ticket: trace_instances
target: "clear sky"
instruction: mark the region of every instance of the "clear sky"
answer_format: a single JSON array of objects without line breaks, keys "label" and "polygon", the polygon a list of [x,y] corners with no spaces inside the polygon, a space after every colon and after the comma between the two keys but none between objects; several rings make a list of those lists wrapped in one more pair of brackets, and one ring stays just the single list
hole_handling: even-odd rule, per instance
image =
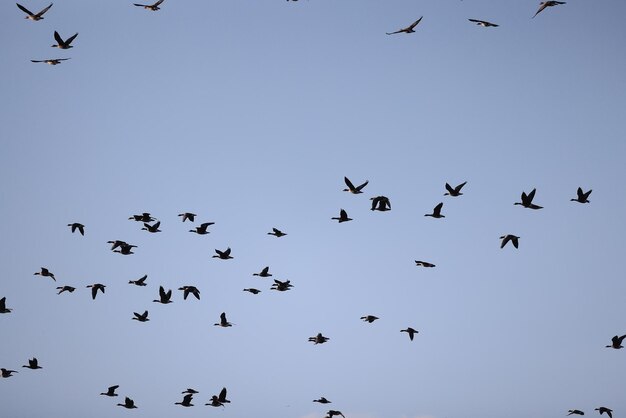
[{"label": "clear sky", "polygon": [[[125,417],[322,418],[329,409],[340,410],[348,418],[561,418],[574,408],[595,416],[600,405],[613,409],[615,418],[626,417],[626,351],[605,348],[615,334],[626,334],[624,261],[626,152],[626,3],[622,0],[571,0],[533,16],[540,2],[527,0],[309,0],[165,1],[157,13],[133,6],[131,1],[56,0],[41,22],[29,21],[11,0],[0,3],[0,32],[3,42],[0,64],[0,138],[1,218],[0,295],[14,311],[0,316],[0,366],[20,372],[0,381],[1,417]],[[128,216],[147,211],[161,221],[160,233],[150,234]],[[202,237],[176,215],[188,211],[198,214],[195,224],[215,222]],[[130,256],[113,253],[106,241],[119,239],[138,246]],[[51,48],[55,29],[65,38],[79,32],[69,51]],[[223,409],[203,405],[224,386],[231,402]],[[392,211],[371,212],[369,197],[388,195]],[[192,409],[174,405],[188,386],[198,390]],[[345,175],[357,184],[370,180],[360,196],[343,192]],[[513,205],[535,187],[537,211]],[[160,285],[173,290],[172,305],[154,304]],[[455,185],[467,181],[461,197],[443,196],[445,182]],[[179,286],[197,285],[202,300],[183,299]],[[519,249],[499,246],[503,234],[520,235]],[[589,205],[571,202],[579,186],[591,192]],[[292,280],[289,292],[270,291],[272,279]],[[107,291],[92,301],[87,284],[104,283]],[[422,16],[414,34],[384,34],[406,27]],[[215,249],[232,248],[232,261],[212,258]],[[49,4],[44,0],[20,2],[35,13]],[[332,220],[342,207],[354,221],[340,224]],[[320,331],[331,340],[318,346],[306,340]],[[138,410],[116,407],[126,395],[135,400]],[[223,311],[234,325],[228,329],[214,326]],[[71,57],[56,67],[29,61]],[[72,221],[85,224],[85,237],[69,232]],[[112,385],[120,385],[117,399],[98,395]],[[424,217],[441,201],[444,219]],[[54,273],[57,281],[32,274],[44,266]],[[495,29],[477,26],[468,17],[500,24]],[[21,368],[33,356],[38,358],[42,370]],[[420,331],[412,342],[401,330],[410,326]],[[281,239],[266,234],[274,226],[289,234]],[[145,288],[127,284],[147,273]],[[77,287],[74,293],[55,294],[63,284]],[[433,262],[436,268],[415,267],[414,259]],[[368,313],[381,318],[370,325],[359,319]],[[252,276],[268,265],[273,278]],[[148,309],[149,323],[130,319]],[[322,395],[333,402],[327,406],[311,402]],[[241,290],[249,286],[262,290],[257,296]]]}]

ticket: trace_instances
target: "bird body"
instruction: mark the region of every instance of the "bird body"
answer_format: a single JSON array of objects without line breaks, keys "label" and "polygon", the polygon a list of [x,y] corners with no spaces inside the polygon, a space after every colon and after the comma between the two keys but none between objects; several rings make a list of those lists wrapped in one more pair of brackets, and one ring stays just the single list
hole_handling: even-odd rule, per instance
[{"label": "bird body", "polygon": [[568,414],[566,415],[570,415],[574,414],[579,415],[584,415],[584,412],[580,410],[574,409],[572,410],[568,410]]},{"label": "bird body", "polygon": [[444,193],[444,196],[447,195],[454,197],[460,196],[464,194],[460,192],[463,187],[467,182],[463,182],[455,187],[456,188],[452,188],[448,183],[444,184],[447,191],[448,192]]},{"label": "bird body", "polygon": [[376,196],[369,199],[372,201],[371,208],[372,211],[376,210],[379,211],[387,211],[391,210],[391,206],[389,198],[385,196]]},{"label": "bird body", "polygon": [[320,397],[319,399],[313,400],[313,402],[317,402],[321,404],[325,404],[332,403],[332,402],[328,400],[324,397]]},{"label": "bird body", "polygon": [[272,228],[272,232],[268,232],[267,234],[269,235],[273,235],[277,237],[281,237],[287,235],[287,234],[276,228]]},{"label": "bird body", "polygon": [[36,369],[42,369],[42,367],[38,365],[38,361],[37,358],[33,357],[33,358],[28,360],[29,365],[25,365],[21,366],[23,367],[35,370]]},{"label": "bird body", "polygon": [[131,220],[135,220],[134,221],[146,223],[151,222],[156,220],[156,219],[152,217],[150,213],[145,212],[139,215],[133,215],[127,219]]}]

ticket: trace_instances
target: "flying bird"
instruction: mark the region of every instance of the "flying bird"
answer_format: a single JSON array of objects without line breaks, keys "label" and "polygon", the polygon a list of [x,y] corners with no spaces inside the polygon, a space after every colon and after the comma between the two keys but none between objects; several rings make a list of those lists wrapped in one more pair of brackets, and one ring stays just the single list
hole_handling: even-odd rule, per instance
[{"label": "flying bird", "polygon": [[50,272],[47,268],[43,267],[41,267],[41,271],[39,272],[35,272],[34,275],[40,275],[43,277],[51,277],[55,282],[56,280],[56,279],[53,273]]},{"label": "flying bird", "polygon": [[201,235],[209,234],[209,232],[207,229],[209,226],[214,224],[214,222],[205,222],[207,223],[203,223],[199,226],[195,227],[195,229],[188,230],[190,231],[188,232],[193,232],[198,234]]},{"label": "flying bird", "polygon": [[192,388],[188,388],[184,391],[180,393],[183,394],[195,394],[199,393],[198,391]]},{"label": "flying bird", "polygon": [[411,341],[413,341],[414,337],[414,335],[418,333],[419,332],[411,327],[406,328],[408,329],[404,329],[399,332],[407,332]]},{"label": "flying bird", "polygon": [[119,249],[114,249],[113,252],[119,253],[123,255],[130,255],[135,253],[132,250],[132,248],[136,248],[138,246],[129,244],[123,242],[119,244],[118,243]]},{"label": "flying bird", "polygon": [[246,291],[251,293],[255,295],[261,292],[260,290],[253,288],[246,288],[242,290],[245,291]]},{"label": "flying bird", "polygon": [[589,202],[588,198],[592,191],[592,190],[586,191],[588,192],[583,192],[582,188],[578,187],[577,192],[577,198],[573,198],[569,200],[571,201],[575,201],[581,203],[589,203]]},{"label": "flying bird", "polygon": [[131,280],[127,283],[132,284],[133,284],[137,286],[145,286],[148,284],[145,282],[147,278],[147,274],[136,280]]},{"label": "flying bird", "polygon": [[18,3],[16,3],[17,7],[25,13],[26,13],[25,19],[31,20],[34,21],[38,21],[44,19],[43,15],[52,7],[53,3],[43,9],[39,12],[35,14],[30,11],[26,8]]},{"label": "flying bird", "polygon": [[485,27],[497,27],[500,25],[486,21],[474,19],[467,19],[471,22],[473,22],[480,26]]},{"label": "flying bird", "polygon": [[266,267],[262,269],[260,273],[253,273],[253,276],[266,277],[270,277],[273,275],[269,273],[269,266],[266,266]]},{"label": "flying bird", "polygon": [[338,220],[338,224],[339,223],[350,221],[353,219],[351,218],[349,218],[346,211],[344,209],[340,209],[340,213],[339,217],[333,217],[330,219],[334,220]]},{"label": "flying bird", "polygon": [[217,249],[215,249],[216,255],[213,255],[212,258],[218,258],[226,260],[228,259],[232,259],[234,257],[230,256],[231,250],[231,249],[229,246],[225,251],[221,251]]},{"label": "flying bird", "polygon": [[502,239],[500,248],[502,248],[510,241],[516,249],[517,247],[518,249],[518,241],[520,237],[510,234],[506,234],[508,235],[500,236],[501,241]]},{"label": "flying bird", "polygon": [[12,376],[12,373],[18,373],[17,371],[5,369],[6,368],[0,368],[0,370],[2,378],[7,378]]},{"label": "flying bird", "polygon": [[180,217],[182,217],[182,222],[184,222],[187,220],[192,221],[190,222],[195,222],[195,216],[197,216],[196,214],[187,212],[185,212],[177,215]]},{"label": "flying bird", "polygon": [[559,5],[566,4],[566,2],[558,1],[543,1],[545,2],[541,2],[539,8],[533,17],[533,18],[538,14],[544,10],[545,8]]},{"label": "flying bird", "polygon": [[118,396],[119,395],[115,393],[115,391],[118,387],[119,389],[119,385],[109,386],[107,392],[100,393],[100,395],[102,395],[112,397]]},{"label": "flying bird", "polygon": [[542,206],[539,206],[532,203],[532,201],[534,198],[537,189],[533,189],[529,194],[522,192],[521,197],[521,202],[515,202],[514,205],[521,205],[524,207],[537,210],[543,208]]},{"label": "flying bird", "polygon": [[156,219],[152,217],[150,213],[145,212],[139,215],[133,215],[127,219],[131,220],[135,220],[134,221],[146,223],[151,222],[156,220]]},{"label": "flying bird", "polygon": [[152,225],[148,224],[149,223],[144,223],[144,228],[143,226],[142,230],[146,230],[151,233],[153,233],[162,232],[162,231],[158,229],[160,225],[160,221]]},{"label": "flying bird", "polygon": [[460,192],[463,187],[468,182],[464,182],[454,187],[456,188],[452,188],[448,183],[444,184],[447,191],[448,192],[444,193],[444,196],[447,195],[454,197],[460,196],[464,194]]},{"label": "flying bird", "polygon": [[389,198],[385,196],[377,196],[369,199],[372,200],[371,210],[374,211],[374,210],[381,211],[387,211],[391,210],[391,206]]},{"label": "flying bird", "polygon": [[134,3],[135,6],[142,7],[147,10],[156,11],[160,10],[160,7],[157,7],[165,0],[159,0],[153,4],[149,5],[139,4]]},{"label": "flying bird", "polygon": [[191,402],[193,397],[193,394],[186,394],[181,402],[175,402],[176,405],[180,405],[185,407],[189,407],[194,406]]},{"label": "flying bird", "polygon": [[612,339],[612,343],[611,345],[607,345],[606,348],[610,348],[619,349],[624,348],[622,345],[623,340],[626,338],[626,335],[619,336],[615,335]]},{"label": "flying bird", "polygon": [[137,408],[137,407],[132,399],[128,397],[125,397],[125,401],[122,405],[122,403],[118,403],[117,406],[121,406],[128,409],[133,409]]},{"label": "flying bird", "polygon": [[33,358],[28,360],[29,365],[23,365],[22,367],[31,369],[35,370],[38,369],[42,369],[42,367],[38,365],[38,361],[37,358],[33,357]]},{"label": "flying bird", "polygon": [[321,404],[325,404],[332,403],[332,402],[328,400],[324,397],[320,397],[319,399],[313,400],[313,402],[317,402]]},{"label": "flying bird", "polygon": [[272,232],[268,232],[267,234],[269,235],[273,235],[277,237],[281,237],[287,235],[287,234],[276,228],[272,228]]},{"label": "flying bird", "polygon": [[421,21],[423,17],[424,16],[421,17],[409,26],[405,28],[397,30],[397,31],[389,33],[385,33],[388,35],[400,33],[404,32],[405,33],[411,33],[415,32],[414,29]]},{"label": "flying bird", "polygon": [[135,320],[136,320],[140,322],[145,322],[149,321],[148,315],[148,311],[146,309],[143,314],[140,314],[136,312],[133,312],[134,316],[134,317],[130,319]]},{"label": "flying bird", "polygon": [[609,418],[612,418],[612,410],[608,408],[604,407],[598,407],[600,408],[595,408],[596,411],[600,411],[599,412],[601,416],[604,412],[605,413],[607,414]]},{"label": "flying bird", "polygon": [[215,323],[214,326],[227,327],[231,327],[233,324],[227,321],[225,312],[222,312],[220,315],[220,321],[219,323]]},{"label": "flying bird", "polygon": [[568,416],[573,414],[580,415],[584,415],[584,412],[580,410],[574,409],[572,410],[568,410]]},{"label": "flying bird", "polygon": [[443,202],[442,202],[435,206],[435,207],[432,214],[426,214],[423,216],[429,216],[435,218],[445,218],[445,216],[443,215],[441,215],[441,211],[443,204]]},{"label": "flying bird", "polygon": [[71,59],[69,58],[54,58],[56,59],[37,60],[31,60],[31,62],[36,63],[45,63],[51,65],[57,65],[61,63],[63,61]]},{"label": "flying bird", "polygon": [[80,234],[84,236],[84,225],[79,223],[73,223],[67,225],[71,227],[71,232],[74,233],[75,233],[76,230],[78,230]]},{"label": "flying bird", "polygon": [[67,285],[66,285],[55,288],[60,291],[56,294],[62,294],[60,293],[66,292],[73,293],[75,290],[75,288],[71,286]]},{"label": "flying bird", "polygon": [[341,411],[333,410],[329,410],[327,413],[327,417],[325,418],[331,418],[334,416],[339,416],[339,415],[345,418]]},{"label": "flying bird", "polygon": [[283,291],[287,291],[291,288],[294,287],[292,286],[294,285],[290,284],[290,280],[287,280],[283,282],[278,280],[274,279],[274,284],[272,284],[271,289],[272,290]]},{"label": "flying bird", "polygon": [[166,293],[163,286],[159,286],[159,297],[160,297],[157,301],[157,299],[153,300],[153,302],[164,304],[174,303],[171,301],[172,291],[170,288]]},{"label": "flying bird", "polygon": [[178,290],[182,290],[184,292],[183,296],[185,301],[190,293],[197,299],[200,300],[200,291],[194,286],[183,286],[178,289]]},{"label": "flying bird", "polygon": [[85,286],[88,288],[91,288],[91,291],[92,299],[95,300],[98,290],[100,290],[104,295],[105,291],[105,285],[99,283],[95,283],[95,284]]},{"label": "flying bird", "polygon": [[377,317],[372,315],[365,315],[367,316],[362,316],[360,319],[366,322],[371,323],[380,318]]},{"label": "flying bird", "polygon": [[319,333],[315,336],[307,338],[309,342],[314,342],[314,345],[321,344],[322,344],[328,341],[330,337],[326,337],[321,334],[323,333]]},{"label": "flying bird", "polygon": [[436,266],[435,265],[431,263],[423,261],[418,260],[414,260],[416,265],[416,266],[420,266],[428,268],[432,268]]},{"label": "flying bird", "polygon": [[53,47],[61,49],[69,49],[74,47],[71,44],[73,40],[77,37],[78,33],[75,34],[66,40],[63,40],[57,31],[55,31],[54,34],[54,38],[56,41],[58,43],[50,46]]},{"label": "flying bird", "polygon": [[6,308],[6,297],[2,297],[0,300],[0,313],[4,314],[5,313],[9,313],[13,310],[9,308]]},{"label": "flying bird", "polygon": [[362,190],[368,183],[370,181],[366,181],[360,185],[356,187],[353,184],[347,177],[344,177],[344,181],[346,185],[349,188],[343,189],[343,191],[347,191],[353,194],[359,194],[363,193]]}]

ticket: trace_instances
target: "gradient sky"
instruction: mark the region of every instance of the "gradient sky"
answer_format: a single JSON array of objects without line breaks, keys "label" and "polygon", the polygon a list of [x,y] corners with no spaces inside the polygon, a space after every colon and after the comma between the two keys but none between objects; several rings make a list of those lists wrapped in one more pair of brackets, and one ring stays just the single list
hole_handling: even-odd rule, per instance
[{"label": "gradient sky", "polygon": [[[328,409],[341,410],[347,418],[559,418],[575,407],[594,417],[598,406],[613,408],[615,418],[626,417],[626,351],[605,348],[614,334],[626,335],[626,284],[623,271],[626,200],[623,185],[626,175],[626,3],[622,0],[572,0],[534,15],[538,0],[437,0],[165,1],[158,12],[145,11],[128,1],[56,0],[41,22],[28,21],[12,1],[0,4],[0,33],[4,39],[0,64],[0,158],[2,239],[0,292],[13,312],[0,316],[0,366],[20,372],[0,382],[1,415],[8,418],[57,417],[197,417],[322,418]],[[198,214],[196,223],[215,222],[207,236],[192,235],[176,214],[187,211]],[[162,233],[150,234],[128,216],[146,211],[160,219]],[[292,281],[294,289],[281,293],[270,290],[271,280],[251,276],[269,264],[273,278]],[[112,253],[107,241],[119,239],[137,245],[133,256]],[[79,32],[70,51],[51,49],[55,29],[65,38]],[[342,192],[344,175],[356,182],[370,181],[361,196]],[[203,405],[224,386],[232,403],[221,409]],[[539,212],[512,205],[535,187]],[[392,211],[370,212],[370,196],[388,195]],[[198,390],[192,409],[174,405],[188,386]],[[461,198],[444,197],[444,184],[466,182]],[[174,291],[172,305],[155,304],[160,284]],[[499,247],[501,234],[521,235],[519,249]],[[203,298],[184,300],[178,286],[197,285]],[[571,202],[578,187],[594,189],[586,205]],[[411,23],[424,15],[414,34],[384,35]],[[58,66],[30,63],[30,59],[72,57]],[[106,293],[92,300],[86,284],[105,283]],[[233,260],[213,259],[214,249],[232,248]],[[354,220],[340,225],[331,220],[343,207]],[[483,28],[466,21],[471,17],[501,24],[496,28]],[[423,217],[442,201],[444,220]],[[140,408],[130,411],[114,405],[131,396]],[[118,399],[98,395],[114,383],[120,385]],[[85,237],[70,233],[67,223],[85,223]],[[331,340],[320,346],[306,341],[320,331]],[[42,266],[49,267],[58,280],[32,275]],[[148,323],[132,321],[132,312],[150,311]],[[49,3],[27,0],[20,3],[36,12]],[[398,331],[409,326],[420,330],[414,341]],[[20,368],[35,355],[43,370]],[[234,327],[214,327],[223,311]],[[60,285],[76,286],[74,294],[55,294]],[[127,284],[148,273],[146,288]],[[267,234],[274,226],[289,234],[278,239]],[[416,268],[414,260],[431,261],[435,269]],[[358,319],[368,313],[381,318],[370,325]],[[334,402],[327,406],[311,402],[322,395]],[[249,286],[263,290],[258,296],[241,291]]]}]

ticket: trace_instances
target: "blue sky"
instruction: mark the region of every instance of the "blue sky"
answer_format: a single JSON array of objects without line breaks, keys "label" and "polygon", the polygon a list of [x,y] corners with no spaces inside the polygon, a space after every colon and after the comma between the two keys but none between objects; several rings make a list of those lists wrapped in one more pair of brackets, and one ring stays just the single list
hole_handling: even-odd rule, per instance
[{"label": "blue sky", "polygon": [[[617,418],[626,412],[623,378],[626,352],[605,348],[613,335],[626,333],[622,264],[626,206],[624,120],[626,105],[625,2],[571,0],[531,18],[539,2],[523,0],[407,1],[165,1],[156,13],[116,0],[101,2],[58,0],[39,23],[28,21],[12,1],[0,5],[0,32],[5,40],[0,68],[2,215],[1,292],[13,312],[0,316],[0,366],[20,372],[0,382],[0,400],[6,417],[60,416],[73,417],[323,417],[328,409],[341,410],[347,418],[560,417],[575,408],[594,416],[597,406],[610,407]],[[215,222],[207,236],[192,235],[176,215],[187,210],[198,214],[196,223]],[[251,276],[269,264],[274,279],[291,280],[295,288],[285,293],[270,291],[271,280]],[[162,233],[149,234],[128,216],[146,211],[160,220]],[[107,241],[119,239],[139,246],[131,257],[112,253]],[[369,211],[370,196],[388,195],[393,209],[385,213]],[[50,48],[56,29],[64,38],[79,33],[68,52]],[[225,386],[232,402],[225,409],[203,406]],[[539,212],[512,205],[535,187]],[[342,192],[344,175],[356,183],[370,180],[361,196]],[[199,390],[192,409],[176,406],[187,386]],[[174,291],[173,304],[163,306],[153,302],[161,285]],[[444,197],[444,184],[466,182],[463,197]],[[521,235],[519,249],[499,247],[501,234]],[[579,186],[593,191],[586,205],[570,202]],[[182,285],[197,285],[202,300],[182,299]],[[86,284],[105,283],[106,293],[92,300]],[[386,36],[423,16],[414,33]],[[72,58],[58,66],[30,63],[30,59]],[[212,258],[215,249],[232,248],[233,261]],[[340,225],[331,220],[343,207],[354,220]],[[472,17],[500,24],[499,28],[483,28],[466,21]],[[71,221],[86,224],[85,237],[69,233]],[[53,271],[58,281],[32,275],[43,265]],[[140,407],[131,411],[115,406],[127,395]],[[442,201],[444,220],[423,217]],[[331,341],[315,346],[306,340],[321,331]],[[148,323],[132,321],[133,312],[150,311]],[[118,383],[118,399],[97,395]],[[56,295],[55,286],[75,285],[75,293]],[[35,355],[43,370],[20,368]],[[223,311],[234,327],[214,327]],[[400,330],[409,326],[420,331],[412,342]],[[274,226],[289,234],[279,239],[266,235]],[[147,273],[146,288],[127,285]],[[414,266],[419,259],[437,264],[432,270]],[[327,407],[311,402],[322,395],[334,402]],[[381,318],[370,325],[359,320],[367,313]],[[22,2],[37,12],[49,3]],[[263,290],[258,296],[241,291],[249,286]]]}]

